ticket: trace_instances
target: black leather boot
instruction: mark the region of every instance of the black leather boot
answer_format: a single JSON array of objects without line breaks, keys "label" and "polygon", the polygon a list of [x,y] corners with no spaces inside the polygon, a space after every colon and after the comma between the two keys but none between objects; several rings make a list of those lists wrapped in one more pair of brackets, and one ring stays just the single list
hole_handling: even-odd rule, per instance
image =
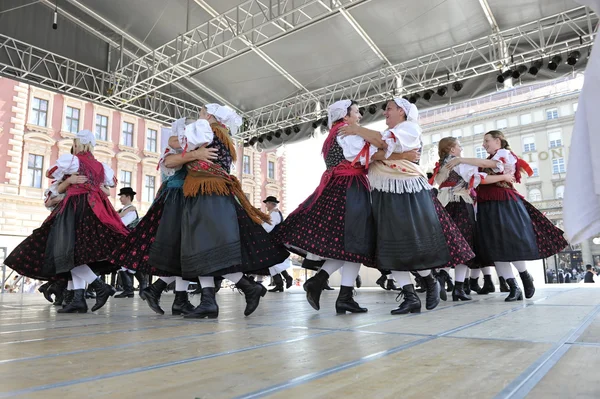
[{"label": "black leather boot", "polygon": [[512,278],[508,278],[510,279],[506,279],[506,282],[510,288],[510,292],[508,297],[505,298],[505,301],[508,302],[520,300],[524,299],[523,298],[522,292],[516,281],[516,279]]},{"label": "black leather boot", "polygon": [[125,271],[120,270],[118,273],[120,277],[123,288],[123,290],[121,293],[114,296],[116,298],[134,298],[133,282],[131,274]]},{"label": "black leather boot", "polygon": [[480,295],[484,295],[495,292],[495,286],[492,280],[492,276],[490,275],[484,275],[484,282]]},{"label": "black leather boot", "polygon": [[323,285],[323,290],[335,290],[335,289],[329,286],[329,284],[328,279],[325,283],[324,287]]},{"label": "black leather boot", "polygon": [[478,294],[482,294],[481,293],[482,288],[479,286],[477,278],[470,278],[470,284],[469,282],[470,288],[471,290]]},{"label": "black leather boot", "polygon": [[377,284],[382,288],[385,290],[386,288],[387,290],[386,286],[387,276],[383,275],[382,275],[376,280],[376,284]]},{"label": "black leather boot", "polygon": [[466,278],[463,283],[463,289],[466,294],[469,295],[471,294],[470,282],[470,278]]},{"label": "black leather boot", "polygon": [[88,299],[94,299],[96,298],[96,294],[95,293],[90,285],[89,284],[87,288],[85,291],[85,298]]},{"label": "black leather boot", "polygon": [[358,303],[353,300],[353,287],[341,286],[339,294],[335,304],[336,312],[338,314],[345,314],[346,312],[355,313],[365,313],[369,309],[360,307]]},{"label": "black leather boot", "polygon": [[535,288],[533,280],[533,277],[529,274],[527,270],[519,273],[520,276],[523,284],[525,296],[528,299],[534,296],[535,292]]},{"label": "black leather boot", "polygon": [[95,291],[96,295],[96,302],[92,308],[92,312],[97,310],[104,306],[108,299],[114,295],[117,291],[113,287],[105,283],[98,278],[88,285]]},{"label": "black leather boot", "polygon": [[452,293],[453,302],[454,301],[460,301],[458,300],[467,301],[472,300],[472,298],[464,292],[464,286],[463,282],[458,282],[457,280],[454,285],[454,289]]},{"label": "black leather boot", "polygon": [[329,275],[326,271],[320,270],[316,275],[310,278],[304,283],[303,287],[306,293],[307,300],[312,307],[316,310],[320,310],[320,306],[319,302],[321,294],[328,281]]},{"label": "black leather boot", "polygon": [[245,316],[249,316],[251,314],[255,311],[259,304],[260,298],[264,296],[267,292],[267,289],[263,286],[251,281],[244,275],[238,282],[235,286],[239,289],[244,293],[246,301],[246,307],[244,313]]},{"label": "black leather boot", "polygon": [[[63,308],[70,304],[73,300],[74,296],[74,290],[65,290],[64,299],[64,303],[62,306]],[[58,306],[60,305],[56,305],[56,302],[55,305]]]},{"label": "black leather boot", "polygon": [[85,299],[85,289],[78,289],[76,290],[72,290],[73,294],[73,299],[64,308],[57,310],[57,313],[85,313],[89,310]]},{"label": "black leather boot", "polygon": [[156,314],[164,315],[164,310],[160,306],[160,299],[163,291],[167,288],[167,284],[161,279],[157,279],[153,284],[151,284],[146,288],[140,292],[140,299],[141,297]]},{"label": "black leather boot", "polygon": [[445,277],[443,273],[437,273],[433,276],[437,279],[440,289],[440,293],[439,295],[441,300],[446,301],[447,301],[447,294],[445,288],[446,284],[445,283]]},{"label": "black leather boot", "polygon": [[440,268],[439,273],[440,274],[444,276],[445,286],[441,287],[444,288],[445,288],[446,292],[452,292],[454,288],[454,285],[451,277],[446,270]]},{"label": "black leather boot", "polygon": [[281,274],[284,278],[286,283],[286,289],[288,289],[292,287],[293,285],[293,279],[286,270],[285,270],[281,272]]},{"label": "black leather boot", "polygon": [[272,279],[275,285],[273,289],[269,290],[269,292],[284,292],[284,289],[283,280],[281,276],[282,275],[277,274],[275,275],[274,275]]},{"label": "black leather boot", "polygon": [[138,282],[138,288],[139,292],[140,292],[148,286],[147,275],[138,271],[134,275],[135,278]]},{"label": "black leather boot", "polygon": [[50,285],[50,286],[44,295],[46,299],[51,299],[51,295],[54,295],[54,306],[62,306],[64,298],[64,292],[67,286],[67,280],[59,280]]},{"label": "black leather boot", "polygon": [[55,306],[62,306],[64,302],[67,291],[68,290],[64,289],[63,290],[56,294],[55,296],[55,300],[53,304]]},{"label": "black leather boot", "polygon": [[413,273],[414,279],[415,277],[416,287],[416,292],[418,293],[422,293],[426,292],[426,285],[422,276],[421,276],[417,273]]},{"label": "black leather boot", "polygon": [[510,292],[510,288],[507,283],[503,276],[499,276],[500,293],[501,292]]},{"label": "black leather boot", "polygon": [[361,288],[362,284],[362,279],[360,275],[359,274],[356,278],[355,282],[357,290],[359,288]]},{"label": "black leather boot", "polygon": [[222,277],[215,277],[215,293],[219,292],[219,290],[221,289],[222,281],[225,279]]},{"label": "black leather boot", "polygon": [[396,315],[412,313],[421,313],[421,302],[418,296],[415,291],[413,283],[402,287],[401,291],[398,295],[397,299],[403,296],[404,300],[399,306],[399,307],[391,311],[391,315]]},{"label": "black leather boot", "polygon": [[424,277],[423,278],[425,284],[427,289],[426,296],[426,309],[431,310],[435,309],[438,305],[440,301],[440,287],[437,279],[436,279],[431,272],[430,274]]},{"label": "black leather boot", "polygon": [[187,291],[175,291],[175,297],[174,301],[172,305],[172,315],[185,315],[190,313],[194,311],[195,307],[190,303],[188,293]]},{"label": "black leather boot", "polygon": [[54,302],[54,301],[51,296],[51,292],[48,292],[48,290],[53,283],[49,282],[46,282],[38,288],[38,290],[41,294],[42,293],[46,300],[50,302],[50,303]]},{"label": "black leather boot", "polygon": [[211,287],[201,288],[201,301],[199,305],[191,312],[184,315],[184,318],[206,318],[213,319],[218,317],[219,308],[216,302],[215,293],[215,288]]},{"label": "black leather boot", "polygon": [[401,289],[396,286],[395,285],[395,281],[392,279],[388,279],[387,281],[386,288],[388,290],[390,290],[397,291]]}]

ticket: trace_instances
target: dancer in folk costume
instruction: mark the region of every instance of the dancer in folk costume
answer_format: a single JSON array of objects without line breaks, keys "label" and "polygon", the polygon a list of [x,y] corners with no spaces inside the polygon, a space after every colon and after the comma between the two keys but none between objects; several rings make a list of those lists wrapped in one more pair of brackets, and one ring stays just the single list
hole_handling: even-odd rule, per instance
[{"label": "dancer in folk costume", "polygon": [[[229,107],[209,103],[200,113],[200,120],[186,126],[184,130],[170,140],[171,148],[182,148],[184,152],[205,146],[218,150],[215,162],[196,161],[186,164],[187,174],[183,183],[184,198],[180,198],[169,207],[169,213],[180,215],[178,219],[173,218],[171,225],[159,225],[156,240],[150,250],[149,262],[164,272],[192,279],[198,278],[202,289],[201,304],[185,318],[218,318],[218,307],[215,296],[215,277],[224,277],[232,281],[244,293],[246,301],[245,316],[250,315],[258,306],[260,298],[266,294],[266,288],[253,282],[244,276],[283,262],[290,255],[283,246],[274,244],[266,231],[261,227],[261,223],[270,221],[269,217],[252,206],[248,201],[237,178],[229,174],[231,165],[236,160],[236,151],[230,132],[236,132],[243,120]],[[165,236],[177,237],[180,244],[173,247],[158,239]],[[175,158],[182,155],[168,155],[165,159],[165,165]]]},{"label": "dancer in folk costume", "polygon": [[[474,252],[477,232],[474,203],[475,195],[475,189],[484,181],[488,184],[496,182],[511,182],[515,179],[510,175],[487,176],[487,174],[480,172],[478,167],[466,164],[461,164],[450,168],[445,166],[453,159],[462,155],[462,148],[458,139],[453,137],[448,137],[441,139],[438,145],[439,160],[434,171],[434,175],[430,180],[430,184],[437,183],[439,187],[438,198]],[[472,299],[465,291],[464,286],[468,268],[479,271],[481,265],[477,257],[470,260],[465,264],[455,265],[455,283],[452,295],[454,301]],[[481,293],[481,288],[475,289],[476,281],[468,286],[477,293]]]},{"label": "dancer in folk costume", "polygon": [[38,279],[48,279],[63,273],[71,272],[74,291],[74,299],[58,313],[85,313],[88,309],[84,295],[86,283],[96,292],[96,304],[92,307],[92,311],[100,309],[115,292],[114,288],[104,283],[88,265],[95,262],[95,272],[100,273],[110,272],[116,268],[108,262],[103,262],[127,235],[127,231],[108,199],[110,192],[108,188],[115,185],[114,173],[110,167],[97,161],[92,154],[95,143],[95,135],[88,130],[79,131],[73,141],[73,154],[62,155],[47,175],[60,182],[58,192],[66,192],[66,196],[44,223],[19,245],[6,259],[5,264],[21,274]]},{"label": "dancer in folk costume", "polygon": [[535,292],[533,279],[527,270],[526,261],[547,258],[559,252],[568,245],[563,236],[563,232],[555,226],[540,212],[520,195],[514,187],[512,180],[496,181],[491,180],[492,176],[509,175],[520,184],[523,171],[532,176],[532,171],[528,164],[513,153],[503,133],[499,131],[489,131],[484,137],[483,145],[490,157],[486,160],[474,158],[455,158],[447,163],[449,169],[461,164],[467,164],[477,166],[489,176],[477,187],[477,224],[479,233],[477,237],[478,254],[484,264],[494,263],[499,275],[504,277],[510,288],[509,296],[504,300],[513,301],[522,299],[522,292],[517,283],[510,263],[518,269],[523,284],[526,298],[531,298]]},{"label": "dancer in folk costume", "polygon": [[416,271],[424,278],[427,289],[426,309],[430,310],[436,307],[440,300],[440,285],[431,272],[431,268],[461,265],[473,258],[474,254],[454,223],[441,204],[433,195],[431,186],[426,179],[426,175],[417,164],[406,160],[394,161],[390,160],[391,154],[421,149],[422,145],[421,140],[421,129],[418,123],[418,111],[415,105],[400,97],[388,102],[385,112],[388,129],[382,133],[357,126],[348,126],[342,129],[344,134],[357,134],[365,138],[379,135],[387,144],[385,160],[373,163],[369,169],[369,180],[371,185],[373,214],[377,228],[377,266],[383,270],[391,270],[394,278],[401,284],[404,300],[397,309],[392,310],[392,314],[418,313],[421,309],[421,302],[415,292],[410,275],[410,271]]},{"label": "dancer in folk costume", "polygon": [[[196,119],[182,118],[173,123],[171,127],[161,129],[163,153],[159,161],[159,167],[162,173],[163,181],[148,212],[133,229],[128,237],[112,255],[111,262],[120,265],[127,265],[129,269],[146,274],[161,276],[146,288],[140,290],[140,296],[154,312],[161,315],[165,313],[160,304],[162,294],[169,284],[175,282],[175,296],[171,309],[172,315],[180,315],[192,312],[195,308],[190,302],[187,290],[190,282],[182,278],[180,274],[165,272],[166,264],[172,264],[171,269],[177,269],[180,260],[179,255],[182,241],[176,226],[180,226],[182,214],[177,211],[177,204],[183,200],[183,185],[187,172],[186,163],[197,161],[211,162],[217,158],[217,149],[203,147],[182,154],[181,148],[174,148],[169,145],[169,138],[183,134],[186,126],[194,123]],[[161,251],[166,251],[165,256],[161,256]]]}]

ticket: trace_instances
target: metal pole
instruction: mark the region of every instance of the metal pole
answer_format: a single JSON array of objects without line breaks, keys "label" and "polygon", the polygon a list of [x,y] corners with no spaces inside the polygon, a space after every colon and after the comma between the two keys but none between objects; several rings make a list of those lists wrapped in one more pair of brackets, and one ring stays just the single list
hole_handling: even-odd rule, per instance
[{"label": "metal pole", "polygon": [[6,265],[3,264],[2,267],[2,284],[0,288],[0,293],[2,293],[3,294],[5,289],[4,286],[5,286],[6,270]]}]

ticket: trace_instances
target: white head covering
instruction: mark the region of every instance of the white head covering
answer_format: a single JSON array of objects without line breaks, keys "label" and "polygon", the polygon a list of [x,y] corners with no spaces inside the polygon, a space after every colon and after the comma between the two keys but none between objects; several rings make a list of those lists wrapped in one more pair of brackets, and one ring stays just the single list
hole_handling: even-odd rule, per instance
[{"label": "white head covering", "polygon": [[207,104],[205,107],[208,113],[212,115],[220,122],[227,126],[232,134],[236,134],[239,128],[243,122],[242,117],[237,114],[233,109],[228,106],[216,104],[212,104]]},{"label": "white head covering", "polygon": [[96,145],[96,141],[94,133],[93,133],[89,130],[81,130],[76,134],[76,138],[80,140],[81,144],[85,145],[90,144],[94,147]]},{"label": "white head covering", "polygon": [[185,134],[178,137],[181,145],[185,147],[186,143],[189,150],[194,150],[201,146],[201,145],[206,144],[210,141],[212,141],[213,133],[212,129],[208,121],[203,119],[200,119],[192,123],[185,126]]},{"label": "white head covering", "polygon": [[186,118],[181,118],[174,121],[171,125],[170,137],[171,136],[178,136],[184,132],[185,128],[185,124]]},{"label": "white head covering", "polygon": [[328,111],[328,126],[330,130],[334,122],[339,120],[347,116],[348,112],[348,108],[351,106],[352,102],[351,100],[339,100],[329,106]]},{"label": "white head covering", "polygon": [[396,97],[398,98],[394,98],[394,101],[398,106],[399,107],[403,109],[406,115],[407,119],[407,121],[411,121],[417,123],[419,118],[419,115],[417,107],[404,98],[400,98]]}]

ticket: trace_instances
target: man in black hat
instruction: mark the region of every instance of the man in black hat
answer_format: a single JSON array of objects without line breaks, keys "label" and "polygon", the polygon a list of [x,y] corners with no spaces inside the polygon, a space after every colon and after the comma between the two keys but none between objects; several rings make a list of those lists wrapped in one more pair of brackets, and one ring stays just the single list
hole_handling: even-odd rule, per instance
[{"label": "man in black hat", "polygon": [[[284,285],[283,278],[285,278],[286,284],[286,288],[290,288],[293,284],[293,278],[288,273],[286,269],[290,267],[291,265],[289,258],[284,262],[269,268],[269,272],[276,286],[268,292],[284,292]],[[271,223],[263,223],[262,225],[265,230],[270,233],[274,233],[278,225],[283,222],[283,216],[278,207],[279,202],[277,198],[273,196],[268,196],[263,202],[266,206],[268,212],[271,218]]]},{"label": "man in black hat", "polygon": [[[135,197],[136,193],[131,187],[124,187],[119,190],[118,196],[123,208],[117,211],[124,225],[126,225],[131,231],[139,221],[137,210],[132,203]],[[132,276],[135,276],[139,283],[140,292],[146,285],[145,276],[141,273],[122,267],[119,274],[123,288],[123,291],[114,297],[117,298],[134,298],[134,289]]]}]

